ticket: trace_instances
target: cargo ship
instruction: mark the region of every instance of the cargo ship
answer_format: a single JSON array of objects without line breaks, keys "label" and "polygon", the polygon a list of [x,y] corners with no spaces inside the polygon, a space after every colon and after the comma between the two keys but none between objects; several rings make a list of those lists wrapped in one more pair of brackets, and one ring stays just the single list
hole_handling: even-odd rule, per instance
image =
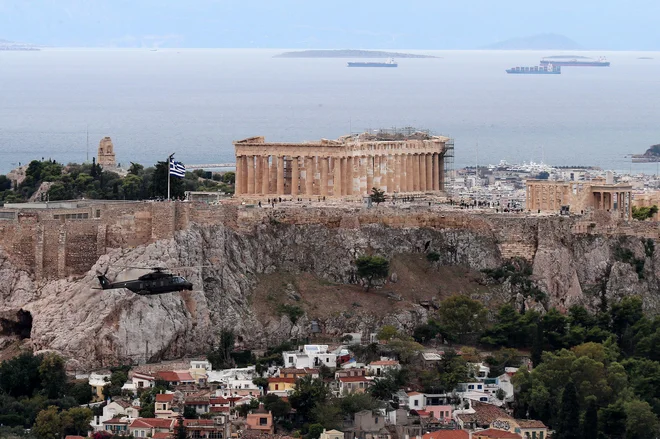
[{"label": "cargo ship", "polygon": [[384,62],[348,62],[347,66],[350,67],[396,67],[399,65],[391,57]]},{"label": "cargo ship", "polygon": [[509,74],[561,74],[561,67],[550,64],[545,65],[529,67],[513,67],[505,71]]},{"label": "cargo ship", "polygon": [[600,57],[596,60],[591,59],[587,58],[580,58],[582,59],[567,57],[554,57],[550,58],[544,58],[540,61],[541,65],[547,65],[551,64],[557,66],[561,66],[566,67],[566,66],[589,67],[606,67],[610,66],[610,62],[604,57]]}]

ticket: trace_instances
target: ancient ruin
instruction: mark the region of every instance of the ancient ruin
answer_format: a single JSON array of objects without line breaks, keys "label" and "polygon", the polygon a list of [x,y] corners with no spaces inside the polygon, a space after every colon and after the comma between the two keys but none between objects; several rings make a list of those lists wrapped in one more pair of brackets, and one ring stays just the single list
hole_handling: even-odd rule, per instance
[{"label": "ancient ruin", "polygon": [[107,167],[116,167],[116,160],[112,141],[110,137],[105,137],[99,142],[98,152],[97,163],[102,166]]},{"label": "ancient ruin", "polygon": [[555,181],[528,179],[526,183],[526,209],[531,211],[559,213],[563,206],[568,206],[570,212],[577,213],[598,210],[616,213],[620,218],[628,220],[632,218],[632,186],[627,184],[619,184],[609,183],[604,179],[596,179],[589,181]]},{"label": "ancient ruin", "polygon": [[267,143],[264,137],[254,137],[234,142],[237,166],[235,194],[242,197],[276,195],[338,197],[362,196],[370,193],[374,186],[390,194],[440,192],[445,188],[445,157],[448,149],[454,149],[451,138],[430,135],[426,132],[379,131],[375,133],[366,133],[344,136],[336,140],[323,139],[315,142],[301,143]]}]

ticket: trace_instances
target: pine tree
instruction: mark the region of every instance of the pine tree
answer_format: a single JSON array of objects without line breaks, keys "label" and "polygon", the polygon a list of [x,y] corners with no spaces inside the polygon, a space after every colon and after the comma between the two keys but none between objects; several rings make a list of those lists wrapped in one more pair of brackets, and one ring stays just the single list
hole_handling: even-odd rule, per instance
[{"label": "pine tree", "polygon": [[596,403],[596,399],[592,397],[588,399],[587,406],[582,425],[582,439],[597,439],[598,435],[598,407]]},{"label": "pine tree", "polygon": [[557,435],[556,436],[557,439],[579,439],[580,414],[580,410],[576,387],[572,380],[567,383],[562,393],[561,400],[556,428]]}]

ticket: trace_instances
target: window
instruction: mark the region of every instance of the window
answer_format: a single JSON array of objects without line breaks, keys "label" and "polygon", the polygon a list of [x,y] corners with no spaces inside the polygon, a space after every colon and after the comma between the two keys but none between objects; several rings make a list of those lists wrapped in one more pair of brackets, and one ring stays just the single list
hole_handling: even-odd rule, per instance
[{"label": "window", "polygon": [[326,363],[329,363],[329,358],[326,358]]},{"label": "window", "polygon": [[474,385],[468,385],[468,389],[471,390],[475,389],[474,388]]},{"label": "window", "polygon": [[414,400],[414,406],[418,406],[419,405],[419,401],[418,400]]},{"label": "window", "polygon": [[144,382],[142,381],[138,381],[138,388],[143,388],[144,386]]},{"label": "window", "polygon": [[279,384],[275,384],[275,390],[279,390]]},{"label": "window", "polygon": [[293,357],[289,357],[289,364],[292,364],[293,362]]},{"label": "window", "polygon": [[488,400],[488,398],[486,397],[481,397],[480,400],[482,402],[487,402]]},{"label": "window", "polygon": [[267,418],[263,417],[261,418],[259,418],[259,424],[262,425],[267,425]]},{"label": "window", "polygon": [[478,385],[477,388],[478,390],[482,390],[483,386],[482,385]]}]

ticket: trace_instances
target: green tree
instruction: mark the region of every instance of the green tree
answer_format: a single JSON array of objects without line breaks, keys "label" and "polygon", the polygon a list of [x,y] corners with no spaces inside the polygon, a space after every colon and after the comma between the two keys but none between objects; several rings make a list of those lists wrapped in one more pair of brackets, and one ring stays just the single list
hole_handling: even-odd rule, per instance
[{"label": "green tree", "polygon": [[387,277],[389,272],[389,261],[383,257],[377,256],[366,256],[366,255],[358,258],[355,262],[357,269],[357,276],[363,279],[366,279],[367,283],[366,287],[367,291],[371,288],[373,281],[377,279],[383,279]]},{"label": "green tree", "polygon": [[595,397],[590,397],[587,402],[587,406],[581,426],[582,434],[582,439],[598,439],[598,409],[597,402]]},{"label": "green tree", "polygon": [[42,355],[34,356],[32,352],[25,352],[15,358],[3,361],[0,365],[0,391],[12,396],[12,397],[31,396],[41,387],[41,380],[39,370],[42,360]]},{"label": "green tree", "polygon": [[39,439],[60,439],[63,431],[60,415],[56,406],[51,405],[46,409],[39,412],[32,430]]},{"label": "green tree", "polygon": [[265,410],[270,411],[275,419],[280,419],[288,415],[291,411],[291,405],[286,401],[274,394],[267,394],[263,399],[264,406]]},{"label": "green tree", "polygon": [[39,375],[41,380],[43,391],[45,396],[51,399],[56,399],[62,396],[67,385],[67,378],[63,359],[58,355],[54,353],[46,353],[39,367]]},{"label": "green tree", "polygon": [[312,424],[309,426],[308,435],[307,434],[308,439],[318,439],[323,431],[324,430],[324,426],[320,424],[316,423],[318,424]]},{"label": "green tree", "polygon": [[139,176],[144,170],[144,166],[138,163],[131,162],[130,161],[131,165],[129,168],[128,172],[130,175]]},{"label": "green tree", "polygon": [[651,407],[647,402],[634,399],[623,404],[626,417],[626,439],[650,438],[654,438],[658,436],[659,429],[658,420]]},{"label": "green tree", "polygon": [[232,330],[222,330],[217,345],[207,356],[209,363],[210,361],[214,370],[223,369],[233,367],[233,360],[231,356],[235,342],[235,336]]},{"label": "green tree", "polygon": [[297,380],[295,388],[289,397],[289,401],[292,407],[296,409],[299,416],[305,419],[310,418],[311,411],[317,404],[322,404],[326,402],[330,395],[330,391],[326,383],[319,379],[315,379],[310,376],[306,376]]},{"label": "green tree", "polygon": [[133,174],[128,174],[123,180],[121,184],[122,191],[126,199],[131,200],[136,200],[140,198],[142,191],[143,180],[140,176]]},{"label": "green tree", "polygon": [[74,383],[70,385],[67,394],[75,398],[78,404],[83,405],[87,404],[91,402],[93,398],[91,387],[87,381],[80,381]]},{"label": "green tree", "polygon": [[315,423],[320,424],[327,429],[337,429],[341,428],[344,415],[340,405],[340,400],[334,398],[332,401],[321,403],[317,403],[311,411],[311,418]]},{"label": "green tree", "polygon": [[230,172],[225,172],[222,176],[222,181],[228,184],[232,184],[231,185],[235,184],[235,172]]},{"label": "green tree", "polygon": [[188,435],[187,434],[187,429],[186,429],[183,416],[179,416],[178,419],[176,431],[176,438],[179,439],[187,439]]},{"label": "green tree", "polygon": [[375,187],[373,187],[371,193],[371,197],[372,201],[379,205],[380,203],[385,201],[385,192],[382,190]]},{"label": "green tree", "polygon": [[61,423],[64,433],[74,435],[87,436],[87,434],[90,429],[90,423],[93,417],[93,413],[91,409],[84,407],[73,407],[60,414]]},{"label": "green tree", "polygon": [[194,406],[187,405],[184,407],[183,418],[188,419],[196,419],[199,417],[196,410]]},{"label": "green tree", "polygon": [[397,328],[391,325],[385,325],[380,328],[380,329],[377,335],[378,339],[378,340],[382,340],[389,341],[390,340],[397,335],[398,331]]},{"label": "green tree", "polygon": [[479,301],[473,300],[466,296],[460,295],[454,295],[442,302],[438,310],[438,314],[441,326],[441,334],[446,338],[453,341],[462,340],[469,335],[476,335],[481,333],[485,327],[487,316],[487,310]]},{"label": "green tree", "polygon": [[578,401],[577,391],[575,385],[572,381],[569,381],[563,389],[556,428],[557,435],[557,439],[579,439],[578,428],[580,424],[580,409]]}]

